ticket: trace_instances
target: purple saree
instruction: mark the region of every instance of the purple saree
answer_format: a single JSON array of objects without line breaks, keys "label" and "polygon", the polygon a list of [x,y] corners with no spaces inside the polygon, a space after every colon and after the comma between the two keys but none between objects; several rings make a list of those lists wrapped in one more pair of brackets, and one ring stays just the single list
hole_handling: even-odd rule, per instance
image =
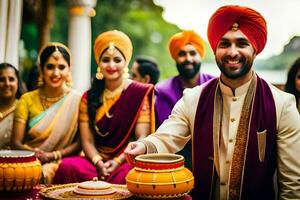
[{"label": "purple saree", "polygon": [[[273,177],[276,166],[276,110],[275,105],[271,91],[267,83],[262,79],[257,76],[257,83],[254,98],[251,103],[253,107],[250,117],[250,127],[247,138],[245,149],[245,154],[243,162],[239,163],[234,163],[237,167],[241,168],[242,174],[238,176],[238,180],[234,180],[230,179],[229,188],[229,199],[275,199],[275,195],[273,187]],[[214,164],[213,131],[214,99],[219,79],[213,79],[202,91],[196,113],[193,141],[194,152],[193,165],[193,173],[195,177],[195,188],[193,192],[194,199],[212,199],[214,188],[220,185],[215,185],[214,180],[218,176]],[[258,132],[266,131],[266,136],[265,155],[264,159],[260,161],[258,149]],[[232,186],[236,182],[241,183],[232,189],[238,192],[238,197],[231,196]],[[236,172],[231,172],[231,174]]]},{"label": "purple saree", "polygon": [[[100,133],[106,133],[102,134],[94,133],[95,141],[95,145],[99,152],[102,156],[104,161],[110,160],[122,153],[125,147],[126,147],[130,140],[135,140],[135,134],[134,129],[139,113],[142,108],[145,96],[149,98],[150,105],[152,105],[153,95],[153,86],[134,82],[132,82],[127,89],[123,91],[120,97],[114,105],[110,108],[109,113],[113,114],[113,118],[109,118],[105,115],[95,123]],[[63,159],[61,164],[55,176],[54,183],[63,183],[80,182],[90,180],[94,177],[98,176],[96,169],[86,158],[79,156]],[[125,184],[125,177],[132,168],[132,166],[125,162],[114,171],[106,180],[108,182],[118,184]],[[86,93],[82,98],[87,98]]]}]

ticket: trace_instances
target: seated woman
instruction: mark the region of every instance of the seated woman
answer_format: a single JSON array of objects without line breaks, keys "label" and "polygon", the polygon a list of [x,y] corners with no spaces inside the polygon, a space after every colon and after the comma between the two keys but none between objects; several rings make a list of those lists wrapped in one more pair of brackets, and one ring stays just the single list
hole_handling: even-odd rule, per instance
[{"label": "seated woman", "polygon": [[54,176],[55,171],[58,167],[60,158],[72,155],[80,150],[80,143],[79,136],[76,138],[78,123],[77,123],[79,111],[80,95],[68,86],[71,80],[70,70],[71,62],[71,53],[67,47],[60,43],[48,43],[40,52],[39,56],[40,76],[40,88],[22,95],[19,101],[15,112],[12,142],[13,149],[28,150],[35,151],[37,158],[43,163],[43,174],[45,183],[51,183]]},{"label": "seated woman", "polygon": [[153,85],[139,83],[128,79],[128,66],[132,53],[132,45],[130,39],[122,32],[115,30],[102,33],[95,39],[94,50],[95,59],[98,65],[96,77],[90,89],[83,96],[81,101],[79,118],[82,147],[86,157],[80,157],[80,156],[63,159],[54,179],[54,183],[61,183],[80,182],[90,180],[96,177],[111,183],[120,184],[124,184],[126,175],[133,166],[126,162],[123,150],[129,142],[146,136],[154,130]]},{"label": "seated woman", "polygon": [[285,91],[290,93],[294,95],[296,99],[297,105],[297,107],[300,114],[300,57],[296,59],[289,70],[287,80],[285,87]]},{"label": "seated woman", "polygon": [[22,86],[22,83],[19,77],[19,74],[16,68],[12,65],[8,63],[1,63],[0,66],[0,149],[10,149],[10,143],[12,131],[14,111],[18,100],[22,94],[24,90]]}]

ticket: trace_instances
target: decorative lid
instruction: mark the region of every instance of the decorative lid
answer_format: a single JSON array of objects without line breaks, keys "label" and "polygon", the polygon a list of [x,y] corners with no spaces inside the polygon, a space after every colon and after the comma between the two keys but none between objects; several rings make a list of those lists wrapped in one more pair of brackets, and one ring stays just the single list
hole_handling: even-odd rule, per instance
[{"label": "decorative lid", "polygon": [[78,184],[78,185],[74,190],[75,193],[83,195],[106,195],[111,194],[115,192],[115,190],[113,189],[111,184],[103,181],[98,181],[98,178],[94,176],[93,181],[86,181]]},{"label": "decorative lid", "polygon": [[78,187],[81,188],[85,189],[89,189],[92,190],[90,189],[100,190],[107,189],[111,187],[111,184],[103,181],[98,181],[98,179],[99,178],[95,177],[94,176],[93,181],[86,181],[78,184]]}]

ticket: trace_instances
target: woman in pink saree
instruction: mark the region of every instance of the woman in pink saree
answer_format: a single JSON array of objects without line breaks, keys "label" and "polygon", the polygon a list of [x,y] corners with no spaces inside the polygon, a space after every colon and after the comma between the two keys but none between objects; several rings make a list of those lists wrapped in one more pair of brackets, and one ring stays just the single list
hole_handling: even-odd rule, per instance
[{"label": "woman in pink saree", "polygon": [[79,182],[91,180],[95,177],[108,182],[118,184],[124,184],[126,175],[132,167],[126,160],[123,151],[129,142],[142,138],[154,131],[153,86],[154,85],[139,83],[128,79],[128,66],[132,53],[132,45],[130,39],[122,32],[114,30],[102,33],[97,38],[94,45],[94,52],[96,61],[98,65],[97,73],[91,88],[83,96],[81,100],[79,118],[82,147],[84,151],[85,157],[78,156],[64,159],[61,164],[54,179],[55,183],[62,183]]}]

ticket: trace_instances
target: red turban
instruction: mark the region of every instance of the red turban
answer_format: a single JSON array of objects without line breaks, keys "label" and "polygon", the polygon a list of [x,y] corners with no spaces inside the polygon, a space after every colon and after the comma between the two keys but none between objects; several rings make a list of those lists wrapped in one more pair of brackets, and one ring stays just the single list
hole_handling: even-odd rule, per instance
[{"label": "red turban", "polygon": [[267,29],[266,22],[261,14],[254,10],[250,8],[236,5],[228,5],[220,8],[212,15],[209,21],[208,25],[208,29],[207,33],[209,42],[214,52],[216,51],[217,44],[224,34],[231,28],[234,23],[238,23],[238,29],[246,35],[254,48],[256,50],[256,54],[259,54],[264,48],[266,43],[267,37]]},{"label": "red turban", "polygon": [[193,31],[185,31],[174,34],[170,39],[169,42],[169,50],[171,55],[173,59],[176,59],[181,48],[188,44],[190,44],[194,46],[202,58],[204,57],[205,53],[205,47],[203,39],[197,34]]}]

